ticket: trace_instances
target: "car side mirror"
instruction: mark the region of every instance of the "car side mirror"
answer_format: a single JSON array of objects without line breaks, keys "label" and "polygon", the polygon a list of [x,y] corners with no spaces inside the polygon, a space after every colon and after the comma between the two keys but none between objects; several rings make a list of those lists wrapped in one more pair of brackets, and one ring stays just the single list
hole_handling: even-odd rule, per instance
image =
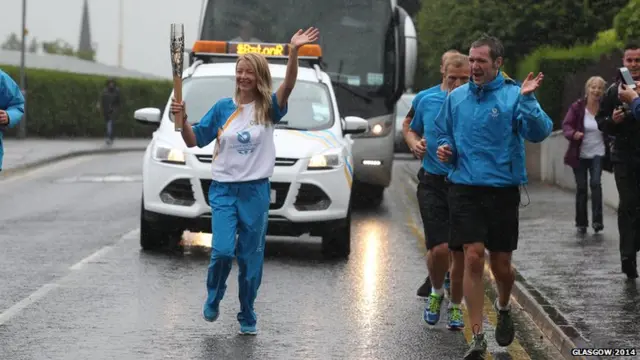
[{"label": "car side mirror", "polygon": [[348,116],[344,118],[345,126],[343,132],[346,134],[358,134],[367,132],[369,129],[369,125],[368,121],[362,118],[353,116]]},{"label": "car side mirror", "polygon": [[160,123],[161,117],[161,110],[157,108],[153,108],[147,107],[149,108],[145,108],[139,109],[134,112],[134,117],[137,122],[147,125],[153,124],[156,125]]}]

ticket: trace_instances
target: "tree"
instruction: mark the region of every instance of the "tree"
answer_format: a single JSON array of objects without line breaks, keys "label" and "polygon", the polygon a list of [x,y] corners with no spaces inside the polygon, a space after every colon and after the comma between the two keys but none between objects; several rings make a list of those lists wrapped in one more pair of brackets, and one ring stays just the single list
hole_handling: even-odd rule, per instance
[{"label": "tree", "polygon": [[[77,57],[86,60],[95,62],[96,45],[92,44],[92,51],[76,51],[72,45],[66,41],[61,39],[57,39],[53,41],[46,41],[38,42],[36,38],[33,38],[28,46],[25,50],[31,53],[36,53],[40,47],[46,54],[54,54]],[[4,50],[21,51],[22,42],[16,33],[12,33],[7,36],[5,42],[0,46]]]},{"label": "tree", "polygon": [[5,41],[0,47],[4,50],[10,50],[19,51],[21,50],[22,42],[21,40],[16,33],[12,33],[7,36],[7,37]]},{"label": "tree", "polygon": [[636,0],[631,0],[616,16],[614,22],[614,26],[618,39],[624,42],[631,40],[639,41],[640,37],[640,1]]},{"label": "tree", "polygon": [[438,0],[422,1],[422,7],[418,16],[418,27],[420,46],[420,58],[424,60],[423,66],[431,82],[439,80],[439,65],[441,54],[448,49],[454,48],[466,53],[472,41],[484,32],[497,37],[502,41],[505,48],[505,69],[508,73],[514,71],[517,62],[538,47],[544,45],[567,47],[582,43],[591,43],[599,31],[610,28],[612,16],[628,1],[616,0],[584,1],[562,0],[505,0],[492,2],[476,0],[462,1]]},{"label": "tree", "polygon": [[75,56],[76,53],[72,45],[65,41],[61,39],[56,39],[55,41],[47,42],[42,42],[42,47],[44,52],[50,54],[54,54],[70,56]]}]

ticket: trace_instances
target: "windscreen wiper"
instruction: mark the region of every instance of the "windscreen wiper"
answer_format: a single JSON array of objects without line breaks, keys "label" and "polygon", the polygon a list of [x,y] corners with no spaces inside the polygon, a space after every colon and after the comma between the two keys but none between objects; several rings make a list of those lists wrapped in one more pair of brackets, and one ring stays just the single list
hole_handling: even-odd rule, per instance
[{"label": "windscreen wiper", "polygon": [[362,94],[356,91],[349,86],[341,82],[342,72],[344,62],[344,58],[339,61],[338,74],[337,73],[338,77],[337,82],[332,80],[332,84],[339,87],[356,96],[362,99],[367,103],[371,103],[372,102],[372,98],[364,94]]},{"label": "windscreen wiper", "polygon": [[361,93],[354,90],[349,86],[341,82],[337,81],[332,81],[333,85],[341,88],[358,97],[364,100],[366,101],[364,102],[370,103],[372,102],[372,98],[367,95]]}]

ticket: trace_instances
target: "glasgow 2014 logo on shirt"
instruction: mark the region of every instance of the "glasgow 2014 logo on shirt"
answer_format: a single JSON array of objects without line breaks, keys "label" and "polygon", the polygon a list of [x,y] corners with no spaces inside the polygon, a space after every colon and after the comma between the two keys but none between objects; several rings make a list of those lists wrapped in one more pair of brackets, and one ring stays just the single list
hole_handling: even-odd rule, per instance
[{"label": "glasgow 2014 logo on shirt", "polygon": [[240,154],[245,155],[252,153],[255,149],[259,143],[252,143],[251,136],[250,132],[245,130],[246,131],[241,131],[237,132],[237,139],[238,143],[231,146]]},{"label": "glasgow 2014 logo on shirt", "polygon": [[251,136],[249,132],[247,131],[242,131],[237,133],[237,138],[240,143],[245,144],[249,143],[251,140]]}]

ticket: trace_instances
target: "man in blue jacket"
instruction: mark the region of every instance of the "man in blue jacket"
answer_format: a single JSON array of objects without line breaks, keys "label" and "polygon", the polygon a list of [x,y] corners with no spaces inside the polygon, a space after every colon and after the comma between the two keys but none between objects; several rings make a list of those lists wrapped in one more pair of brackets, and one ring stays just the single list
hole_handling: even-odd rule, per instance
[{"label": "man in blue jacket", "polygon": [[490,253],[490,265],[498,286],[499,295],[495,305],[498,315],[495,337],[499,346],[507,346],[514,340],[514,330],[509,301],[512,287],[515,279],[511,264],[511,254],[517,248],[519,229],[520,186],[527,183],[524,141],[541,142],[551,134],[553,126],[552,121],[539,105],[533,93],[541,84],[544,76],[540,73],[536,78],[531,72],[520,86],[513,80],[506,78],[500,71],[503,61],[503,47],[497,38],[484,36],[471,45],[469,56],[472,76],[472,81],[452,91],[445,101],[436,121],[438,149],[438,156],[441,161],[450,163],[448,178],[451,184],[449,191],[450,221],[451,234],[449,247],[464,246],[465,264],[463,292],[474,337],[464,359],[485,359],[487,345],[482,328],[484,291],[483,279],[485,247]]},{"label": "man in blue jacket", "polygon": [[463,247],[449,248],[448,241],[450,235],[447,174],[449,165],[441,163],[436,155],[437,141],[434,122],[448,93],[454,89],[468,82],[470,77],[470,69],[468,56],[460,54],[449,55],[444,65],[443,91],[431,93],[424,96],[416,108],[416,112],[405,140],[412,150],[415,146],[426,139],[427,151],[423,158],[417,191],[417,196],[426,239],[427,263],[432,287],[423,316],[424,321],[430,325],[436,325],[440,318],[441,307],[444,297],[445,276],[450,267],[450,287],[447,328],[451,330],[459,330],[464,327],[463,316],[461,307],[464,264]]},{"label": "man in blue jacket", "polygon": [[3,141],[4,132],[7,127],[12,128],[20,122],[24,113],[24,99],[21,90],[14,80],[7,74],[0,69],[0,171],[2,170],[4,150]]},{"label": "man in blue jacket", "polygon": [[[452,49],[445,52],[441,57],[440,72],[442,75],[442,79],[440,83],[417,93],[412,102],[412,105],[403,122],[403,126],[402,130],[405,141],[416,158],[422,159],[426,152],[426,140],[424,139],[413,144],[407,141],[409,135],[411,122],[415,118],[419,118],[421,114],[417,114],[418,105],[425,96],[432,94],[440,95],[448,93],[445,75],[445,63],[451,56],[460,54],[458,50]],[[428,298],[432,291],[432,284],[429,276],[427,276],[423,284],[417,289],[417,296],[423,298]],[[447,272],[444,285],[446,291],[448,291],[450,284],[449,272]],[[421,178],[424,172],[423,166],[421,167],[417,177]]]}]

